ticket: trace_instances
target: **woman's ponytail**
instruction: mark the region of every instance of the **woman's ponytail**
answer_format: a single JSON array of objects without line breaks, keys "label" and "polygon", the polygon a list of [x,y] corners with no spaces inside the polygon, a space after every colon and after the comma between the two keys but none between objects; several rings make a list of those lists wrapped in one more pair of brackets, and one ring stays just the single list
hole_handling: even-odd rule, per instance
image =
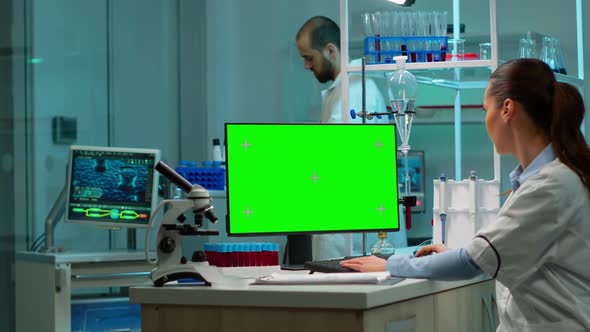
[{"label": "woman's ponytail", "polygon": [[584,103],[582,97],[576,88],[570,84],[554,81],[554,93],[553,112],[551,124],[551,139],[556,156],[566,165],[578,175],[590,194],[590,149],[587,144],[581,131],[581,127],[585,114]]}]

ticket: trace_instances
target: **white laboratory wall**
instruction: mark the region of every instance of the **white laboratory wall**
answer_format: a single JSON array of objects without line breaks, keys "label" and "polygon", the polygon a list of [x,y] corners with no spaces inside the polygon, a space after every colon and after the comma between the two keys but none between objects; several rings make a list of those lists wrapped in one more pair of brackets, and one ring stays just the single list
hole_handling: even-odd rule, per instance
[{"label": "white laboratory wall", "polygon": [[257,0],[247,1],[225,0],[209,0],[207,4],[207,70],[209,130],[210,138],[223,136],[223,123],[228,122],[297,122],[313,120],[321,104],[320,91],[322,87],[315,79],[312,73],[304,70],[295,43],[295,36],[300,26],[313,15],[325,15],[338,18],[338,0],[314,1],[310,0],[298,1],[296,5],[290,1]]},{"label": "white laboratory wall", "polygon": [[179,107],[178,96],[179,92],[178,79],[178,7],[176,1],[145,0],[127,0],[123,1],[110,1],[110,46],[109,82],[112,105],[110,122],[112,135],[111,140],[114,145],[161,149],[164,160],[176,160],[178,156],[178,146],[179,126],[178,119]]},{"label": "white laboratory wall", "polygon": [[[208,66],[207,61],[206,3],[205,1],[179,0],[178,44],[179,56],[179,88],[178,92],[180,113],[178,119],[180,132],[176,133],[180,138],[179,147],[179,158],[189,160],[198,160],[207,156],[207,149],[211,142],[207,140],[208,117],[207,106],[207,84],[206,75]],[[169,159],[170,165],[176,165],[177,160]]]}]

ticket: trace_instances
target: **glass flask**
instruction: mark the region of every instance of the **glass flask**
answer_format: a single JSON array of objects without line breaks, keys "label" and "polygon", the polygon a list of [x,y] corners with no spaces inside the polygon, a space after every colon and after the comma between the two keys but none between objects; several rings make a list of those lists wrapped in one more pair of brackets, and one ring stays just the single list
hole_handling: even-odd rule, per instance
[{"label": "glass flask", "polygon": [[519,42],[519,58],[538,58],[536,42],[532,37],[532,35],[530,31],[529,31],[526,38],[521,38]]},{"label": "glass flask", "polygon": [[394,254],[395,252],[395,248],[391,242],[387,240],[387,233],[385,232],[378,232],[378,239],[376,243],[371,247],[371,255],[382,256],[389,256]]},{"label": "glass flask", "polygon": [[394,59],[398,69],[390,74],[387,79],[389,100],[393,111],[395,120],[402,143],[399,148],[405,155],[410,150],[409,139],[412,123],[415,112],[415,99],[417,87],[417,82],[415,76],[405,69],[407,56],[396,56]]},{"label": "glass flask", "polygon": [[541,54],[540,59],[549,65],[549,66],[554,72],[562,74],[567,74],[565,66],[563,53],[560,46],[560,42],[558,38],[554,37],[547,36],[543,38]]},{"label": "glass flask", "polygon": [[413,119],[415,112],[415,99],[417,87],[417,82],[415,76],[405,69],[407,56],[396,56],[394,59],[398,69],[389,75],[387,80],[388,86],[388,91],[389,99],[395,121],[401,141],[401,144],[398,149],[402,152],[404,161],[405,171],[405,189],[405,195],[409,194],[410,183],[408,159],[407,154],[410,149],[409,140]]}]

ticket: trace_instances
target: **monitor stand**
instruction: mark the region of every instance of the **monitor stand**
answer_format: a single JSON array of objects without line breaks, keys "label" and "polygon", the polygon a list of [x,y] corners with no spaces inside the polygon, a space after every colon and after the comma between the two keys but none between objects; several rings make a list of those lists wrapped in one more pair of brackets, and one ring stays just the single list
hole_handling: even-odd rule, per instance
[{"label": "monitor stand", "polygon": [[284,269],[295,270],[304,269],[303,264],[307,261],[312,261],[312,234],[303,234],[301,235],[288,235],[283,258],[282,268]]}]

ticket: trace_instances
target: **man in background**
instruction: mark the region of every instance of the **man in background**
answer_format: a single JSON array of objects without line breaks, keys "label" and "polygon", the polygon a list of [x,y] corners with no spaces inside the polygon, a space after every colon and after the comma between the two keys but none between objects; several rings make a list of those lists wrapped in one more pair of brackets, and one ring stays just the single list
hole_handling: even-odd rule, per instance
[{"label": "man in background", "polygon": [[[312,72],[320,83],[332,82],[331,86],[322,91],[322,105],[320,117],[320,123],[344,123],[342,115],[341,77],[340,30],[337,24],[329,18],[322,16],[315,16],[306,21],[297,33],[296,40],[299,52],[304,61],[304,67]],[[386,104],[383,97],[374,81],[370,79],[365,79],[366,95],[366,111],[371,112],[386,112]],[[362,112],[362,79],[359,74],[349,75],[349,107],[357,112]],[[383,122],[388,124],[387,115],[380,119],[374,118],[367,123]],[[354,120],[349,117],[349,122],[362,123],[362,118],[358,117]]]}]

